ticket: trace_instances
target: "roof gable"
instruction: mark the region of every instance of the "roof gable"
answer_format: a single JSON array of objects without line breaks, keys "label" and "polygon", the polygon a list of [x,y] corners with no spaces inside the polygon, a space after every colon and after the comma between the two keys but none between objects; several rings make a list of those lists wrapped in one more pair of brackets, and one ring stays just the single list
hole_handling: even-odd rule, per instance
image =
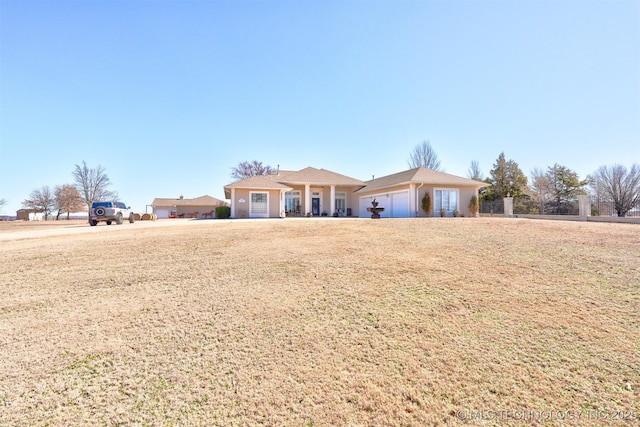
[{"label": "roof gable", "polygon": [[299,171],[280,176],[278,179],[279,182],[290,184],[301,184],[324,185],[357,186],[365,185],[363,181],[340,174],[324,169],[319,169],[311,167],[307,167]]},{"label": "roof gable", "polygon": [[235,182],[224,187],[225,189],[238,188],[268,189],[289,189],[291,188],[279,182],[276,178],[278,178],[278,175],[268,175],[264,176],[260,175],[258,176],[252,176]]},{"label": "roof gable", "polygon": [[374,179],[365,182],[365,187],[355,191],[362,192],[390,187],[399,185],[412,183],[434,185],[457,186],[462,186],[479,188],[487,186],[484,182],[473,180],[442,172],[436,171],[431,169],[420,167]]}]

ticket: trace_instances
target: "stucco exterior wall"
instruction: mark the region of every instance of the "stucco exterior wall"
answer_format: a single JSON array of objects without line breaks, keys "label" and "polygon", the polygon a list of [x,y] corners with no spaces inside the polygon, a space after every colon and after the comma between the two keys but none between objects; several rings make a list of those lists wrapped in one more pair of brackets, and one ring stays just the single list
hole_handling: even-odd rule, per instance
[{"label": "stucco exterior wall", "polygon": [[280,207],[280,190],[248,189],[235,189],[235,196],[231,203],[235,205],[235,218],[246,218],[257,217],[251,215],[251,193],[268,193],[268,212],[267,216],[270,218],[277,218],[281,216]]},{"label": "stucco exterior wall", "polygon": [[[369,191],[364,191],[356,193],[359,199],[363,197],[372,198],[376,196],[389,194],[404,190],[409,190],[410,216],[416,216],[416,211],[418,217],[435,216],[439,216],[439,212],[435,212],[435,189],[453,189],[458,190],[458,208],[464,216],[471,216],[468,207],[471,197],[477,193],[476,188],[470,187],[463,187],[440,185],[426,185],[414,184],[412,189],[409,184]],[[431,212],[427,215],[422,209],[422,200],[428,191],[431,199]]]},{"label": "stucco exterior wall", "polygon": [[[333,212],[331,209],[331,186],[315,186],[311,185],[309,189],[310,196],[308,197],[313,198],[313,192],[321,192],[320,201],[320,215],[324,212],[326,212],[327,216],[332,216]],[[353,194],[355,188],[351,187],[335,187],[335,193],[345,193],[345,197],[346,209],[351,209],[352,215],[357,217],[358,203],[359,197]],[[307,216],[307,211],[305,210],[306,192],[306,186],[292,185],[292,191],[300,192],[301,216]],[[308,212],[311,213],[311,207]]]}]

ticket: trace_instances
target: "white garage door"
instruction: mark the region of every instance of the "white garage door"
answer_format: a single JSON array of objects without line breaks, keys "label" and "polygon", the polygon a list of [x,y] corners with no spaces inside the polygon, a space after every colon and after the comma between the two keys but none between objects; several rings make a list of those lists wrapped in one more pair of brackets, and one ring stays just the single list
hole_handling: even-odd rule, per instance
[{"label": "white garage door", "polygon": [[157,215],[158,219],[165,219],[169,218],[169,211],[165,209],[157,209],[153,212]]},{"label": "white garage door", "polygon": [[395,218],[405,218],[409,217],[409,196],[408,192],[403,192],[401,193],[395,193],[391,195],[392,199],[392,203],[391,216]]},{"label": "white garage door", "polygon": [[360,218],[370,218],[372,214],[365,209],[372,207],[372,201],[374,197],[378,203],[378,207],[383,207],[386,209],[380,213],[380,217],[389,217],[389,212],[390,208],[389,199],[386,195],[377,195],[373,197],[369,196],[364,197],[360,199]]}]

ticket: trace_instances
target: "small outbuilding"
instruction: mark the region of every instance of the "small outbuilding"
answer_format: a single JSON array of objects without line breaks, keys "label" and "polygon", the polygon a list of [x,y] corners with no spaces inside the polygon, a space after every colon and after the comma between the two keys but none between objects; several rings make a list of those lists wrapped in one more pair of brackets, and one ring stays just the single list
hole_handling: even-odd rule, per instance
[{"label": "small outbuilding", "polygon": [[44,219],[44,215],[43,211],[34,209],[19,209],[16,213],[16,220],[33,221],[41,221]]},{"label": "small outbuilding", "polygon": [[155,198],[152,203],[153,213],[157,215],[158,219],[177,218],[199,218],[204,219],[211,218],[215,218],[215,208],[222,206],[229,206],[226,202],[210,196],[206,195],[190,199],[180,195],[179,198]]}]

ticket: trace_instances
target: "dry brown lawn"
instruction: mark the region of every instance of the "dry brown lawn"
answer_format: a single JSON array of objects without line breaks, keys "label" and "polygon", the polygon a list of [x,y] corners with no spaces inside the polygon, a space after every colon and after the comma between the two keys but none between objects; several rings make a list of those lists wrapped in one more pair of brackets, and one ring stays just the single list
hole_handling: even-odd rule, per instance
[{"label": "dry brown lawn", "polygon": [[292,425],[296,426],[363,425],[639,425],[640,416],[640,225],[482,218],[382,220],[328,220],[202,221],[183,228],[167,224],[152,228],[121,226],[113,232],[55,236],[0,242],[0,425],[154,425]]}]

